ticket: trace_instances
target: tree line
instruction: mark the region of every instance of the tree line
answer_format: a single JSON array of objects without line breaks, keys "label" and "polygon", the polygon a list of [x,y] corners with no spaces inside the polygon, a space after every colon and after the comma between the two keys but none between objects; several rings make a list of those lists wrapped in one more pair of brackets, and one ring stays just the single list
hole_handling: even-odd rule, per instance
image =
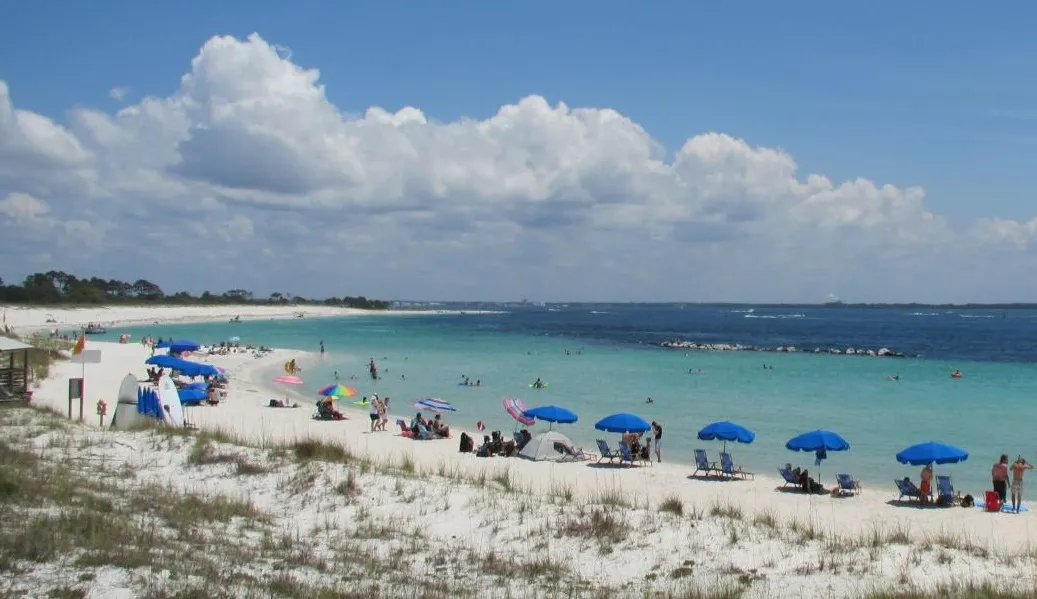
[{"label": "tree line", "polygon": [[19,284],[6,284],[0,277],[0,303],[21,304],[90,304],[149,303],[159,305],[220,304],[251,304],[274,305],[302,304],[336,306],[372,310],[384,310],[390,308],[390,302],[381,300],[350,296],[313,299],[282,292],[275,292],[266,297],[255,297],[249,289],[232,289],[219,293],[205,291],[197,296],[185,291],[178,291],[167,295],[158,284],[141,278],[133,282],[95,277],[82,278],[60,271],[52,271],[30,274]]}]

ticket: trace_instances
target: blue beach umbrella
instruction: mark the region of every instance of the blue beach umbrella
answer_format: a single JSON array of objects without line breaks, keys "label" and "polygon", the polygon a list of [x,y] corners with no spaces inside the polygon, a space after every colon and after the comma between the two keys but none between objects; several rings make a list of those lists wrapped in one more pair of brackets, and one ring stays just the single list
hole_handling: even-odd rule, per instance
[{"label": "blue beach umbrella", "polygon": [[897,462],[910,465],[945,464],[962,462],[968,460],[968,453],[961,449],[932,441],[911,446],[896,454]]},{"label": "blue beach umbrella", "polygon": [[571,411],[563,407],[551,405],[540,406],[526,410],[522,414],[527,417],[545,421],[551,423],[553,429],[553,423],[575,423],[578,419],[578,415]]},{"label": "blue beach umbrella", "polygon": [[178,395],[180,400],[183,405],[197,405],[206,400],[208,396],[207,390],[191,387],[186,387],[178,390]]},{"label": "blue beach umbrella", "polygon": [[719,421],[711,424],[700,430],[697,435],[698,439],[707,441],[720,440],[724,441],[724,448],[726,452],[726,442],[752,443],[755,438],[755,433],[740,425],[727,421]]},{"label": "blue beach umbrella", "polygon": [[822,461],[827,458],[827,451],[846,451],[850,449],[849,443],[838,434],[830,431],[820,430],[815,430],[800,435],[789,440],[786,444],[786,448],[793,451],[811,451],[815,453],[815,465],[820,466]]},{"label": "blue beach umbrella", "polygon": [[169,343],[169,352],[172,354],[187,352],[193,352],[199,349],[200,345],[190,340],[175,340]]},{"label": "blue beach umbrella", "polygon": [[617,413],[606,417],[599,421],[594,425],[595,429],[615,433],[642,433],[647,431],[651,428],[651,424],[644,419],[636,415],[627,413]]},{"label": "blue beach umbrella", "polygon": [[799,435],[790,440],[786,444],[786,448],[793,451],[811,451],[815,452],[836,451],[845,451],[850,449],[849,443],[838,434],[830,431],[820,430],[816,430]]},{"label": "blue beach umbrella", "polygon": [[167,355],[157,355],[151,357],[145,361],[146,364],[153,365],[178,371],[188,376],[216,376],[220,374],[216,367],[208,364],[193,362]]}]

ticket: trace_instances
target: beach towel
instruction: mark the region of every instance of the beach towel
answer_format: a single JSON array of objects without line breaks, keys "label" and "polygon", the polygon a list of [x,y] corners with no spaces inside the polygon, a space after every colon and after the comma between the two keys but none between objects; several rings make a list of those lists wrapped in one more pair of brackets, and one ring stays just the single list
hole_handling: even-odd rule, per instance
[{"label": "beach towel", "polygon": [[[1014,509],[1010,503],[1006,503],[1001,505],[1001,513],[1014,513]],[[975,507],[981,509],[985,510],[987,504],[983,501],[975,501]],[[1020,505],[1019,511],[1020,513],[1029,512],[1030,508],[1025,505]]]}]

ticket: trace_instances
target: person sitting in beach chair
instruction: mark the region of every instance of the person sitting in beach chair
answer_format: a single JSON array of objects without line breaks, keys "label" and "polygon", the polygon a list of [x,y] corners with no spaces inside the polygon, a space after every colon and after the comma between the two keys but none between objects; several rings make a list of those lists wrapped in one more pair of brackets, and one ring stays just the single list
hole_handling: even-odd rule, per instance
[{"label": "person sitting in beach chair", "polygon": [[500,431],[492,431],[491,436],[491,454],[495,455],[503,453],[504,447],[504,443],[502,435]]},{"label": "person sitting in beach chair", "polygon": [[517,450],[521,451],[525,446],[532,438],[532,436],[528,429],[523,429],[515,435],[516,446]]},{"label": "person sitting in beach chair", "polygon": [[782,476],[784,480],[784,484],[783,487],[787,487],[790,485],[800,486],[798,474],[798,468],[794,470],[789,462],[783,468],[779,468],[779,472]]},{"label": "person sitting in beach chair", "polygon": [[905,497],[916,500],[921,501],[921,492],[909,477],[906,476],[902,479],[895,480],[900,494],[898,499],[902,499]]},{"label": "person sitting in beach chair", "polygon": [[627,446],[631,454],[635,458],[639,458],[641,454],[641,442],[640,444],[641,434],[631,432],[622,434],[622,440]]},{"label": "person sitting in beach chair", "polygon": [[821,494],[825,492],[823,486],[810,477],[807,469],[801,469],[798,467],[792,471],[798,478],[801,489],[804,493],[808,493]]},{"label": "person sitting in beach chair", "polygon": [[427,423],[419,411],[412,420],[410,424],[410,429],[414,437],[417,437],[419,433],[421,428],[426,427]]},{"label": "person sitting in beach chair", "polygon": [[328,398],[322,400],[317,403],[317,419],[322,420],[344,420],[345,416],[334,407],[333,402],[333,398]]},{"label": "person sitting in beach chair", "polygon": [[484,435],[482,444],[476,452],[476,457],[489,457],[493,455],[492,450],[492,442],[489,436]]},{"label": "person sitting in beach chair", "polygon": [[647,461],[651,465],[651,447],[652,439],[648,438],[643,446],[640,448],[638,456],[641,461],[643,462]]},{"label": "person sitting in beach chair", "polygon": [[429,424],[430,431],[435,438],[450,438],[450,427],[444,422],[443,422],[440,415],[436,414],[432,421]]}]

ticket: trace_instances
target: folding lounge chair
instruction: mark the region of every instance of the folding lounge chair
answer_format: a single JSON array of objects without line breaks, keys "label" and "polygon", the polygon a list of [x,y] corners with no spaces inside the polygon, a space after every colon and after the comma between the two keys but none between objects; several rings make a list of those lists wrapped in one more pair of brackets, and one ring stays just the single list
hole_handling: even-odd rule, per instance
[{"label": "folding lounge chair", "polygon": [[554,442],[554,449],[563,455],[560,461],[580,461],[591,460],[597,458],[597,455],[589,452],[585,452],[582,448],[575,448],[560,442]]},{"label": "folding lounge chair", "polygon": [[898,500],[901,500],[905,497],[919,501],[921,500],[921,492],[917,486],[911,481],[907,479],[903,479],[894,481],[897,486],[900,493]]},{"label": "folding lounge chair", "polygon": [[633,466],[634,463],[634,457],[632,452],[630,448],[626,442],[620,440],[619,445],[619,451],[621,455],[620,463],[626,462]]},{"label": "folding lounge chair", "polygon": [[837,480],[839,485],[838,490],[839,494],[849,493],[847,494],[858,495],[861,491],[861,486],[859,481],[854,479],[848,474],[837,474]]},{"label": "folding lounge chair", "polygon": [[611,450],[605,440],[598,439],[596,442],[601,455],[599,456],[598,463],[607,458],[611,464],[618,457],[622,462],[623,456],[620,450]]},{"label": "folding lounge chair", "polygon": [[792,486],[797,487],[801,487],[801,483],[792,471],[784,468],[779,468],[778,471],[782,476],[784,480],[784,487]]},{"label": "folding lounge chair", "polygon": [[717,468],[715,463],[710,463],[704,449],[696,449],[695,451],[696,469],[691,476],[694,476],[700,472],[704,473],[704,475],[708,477],[711,472],[720,473],[720,470]]},{"label": "folding lounge chair", "polygon": [[958,505],[960,502],[960,497],[955,493],[950,476],[937,476],[937,502],[946,505]]},{"label": "folding lounge chair", "polygon": [[721,452],[721,472],[729,477],[740,476],[744,479],[749,478],[755,478],[753,473],[744,471],[741,466],[735,466],[730,455],[725,452]]}]

